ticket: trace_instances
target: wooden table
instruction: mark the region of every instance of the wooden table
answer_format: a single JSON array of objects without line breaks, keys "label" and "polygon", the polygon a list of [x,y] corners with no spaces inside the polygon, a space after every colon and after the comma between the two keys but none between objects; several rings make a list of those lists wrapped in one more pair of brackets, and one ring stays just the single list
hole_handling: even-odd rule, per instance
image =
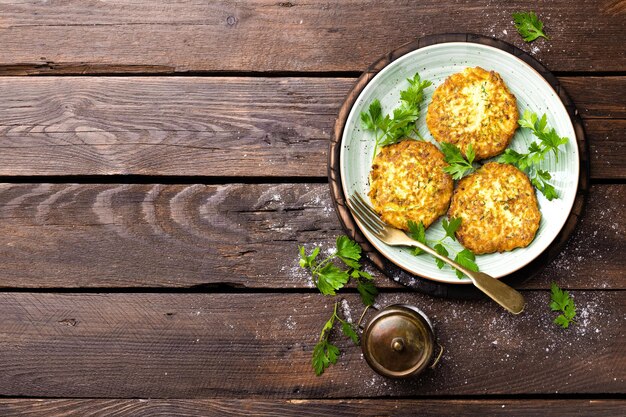
[{"label": "wooden table", "polygon": [[[0,415],[208,415],[296,413],[300,415],[622,415],[626,412],[626,312],[625,249],[626,157],[626,4],[623,0],[522,2],[488,1],[275,1],[157,2],[119,1],[0,1],[0,251],[2,286],[0,297]],[[361,71],[381,55],[424,34],[467,31],[505,40],[531,53],[557,75],[580,111],[590,146],[592,183],[585,213],[565,249],[544,271],[521,286],[529,307],[522,317],[512,317],[487,300],[467,301],[435,298],[408,290],[376,273],[380,304],[409,303],[422,308],[431,317],[446,351],[438,368],[406,382],[379,378],[365,363],[358,348],[336,337],[344,355],[321,378],[314,375],[310,365],[311,350],[334,301],[319,294],[297,262],[297,245],[330,247],[342,231],[331,203],[326,174],[328,142],[339,107]],[[555,326],[548,306],[551,281],[571,291],[578,307],[578,323],[566,331]],[[550,39],[524,44],[512,25],[510,13],[531,7],[543,18]],[[362,310],[353,287],[342,294],[353,317]]]}]

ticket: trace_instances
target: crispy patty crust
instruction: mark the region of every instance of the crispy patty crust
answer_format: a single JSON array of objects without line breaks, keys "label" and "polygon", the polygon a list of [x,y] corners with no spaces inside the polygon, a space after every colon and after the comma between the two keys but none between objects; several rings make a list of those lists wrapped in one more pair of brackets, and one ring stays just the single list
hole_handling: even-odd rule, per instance
[{"label": "crispy patty crust", "polygon": [[438,148],[431,143],[407,139],[395,144],[383,147],[379,154],[375,157],[370,175],[370,189],[369,196],[374,209],[380,214],[383,221],[399,229],[408,230],[407,220],[412,220],[417,223],[422,222],[426,228],[447,211],[453,191],[453,181],[450,175],[444,172],[443,168],[449,165],[444,160],[444,156]]},{"label": "crispy patty crust", "polygon": [[533,240],[538,229],[541,217],[534,189],[527,176],[513,165],[490,162],[481,167],[478,171],[460,180],[454,193],[448,214],[451,218],[462,218],[461,225],[456,233],[456,237],[463,246],[478,254],[508,251],[516,248],[528,246]]},{"label": "crispy patty crust", "polygon": [[493,71],[487,71],[479,67],[474,67],[449,76],[435,91],[427,112],[426,122],[431,133],[437,142],[447,142],[457,145],[465,156],[468,146],[471,144],[475,152],[477,160],[493,157],[503,152],[508,145],[516,129],[519,116],[515,97],[508,89],[500,75]]}]

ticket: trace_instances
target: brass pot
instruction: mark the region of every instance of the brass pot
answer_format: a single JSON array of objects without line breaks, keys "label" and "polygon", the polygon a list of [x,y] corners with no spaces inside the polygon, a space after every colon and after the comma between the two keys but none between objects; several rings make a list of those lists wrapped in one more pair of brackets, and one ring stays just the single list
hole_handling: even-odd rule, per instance
[{"label": "brass pot", "polygon": [[[430,321],[424,313],[414,306],[398,304],[389,306],[377,312],[366,325],[363,331],[361,347],[365,358],[372,369],[383,376],[391,378],[405,378],[417,375],[428,367],[434,367],[439,360],[443,352],[443,348],[436,343],[433,327]],[[434,355],[438,351],[437,357]]]}]

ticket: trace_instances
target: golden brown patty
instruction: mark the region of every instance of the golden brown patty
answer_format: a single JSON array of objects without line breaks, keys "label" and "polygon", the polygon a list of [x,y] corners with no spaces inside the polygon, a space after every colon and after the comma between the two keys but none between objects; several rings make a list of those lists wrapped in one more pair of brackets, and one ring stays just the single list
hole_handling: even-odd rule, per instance
[{"label": "golden brown patty", "polygon": [[460,180],[454,193],[448,214],[452,218],[462,218],[462,223],[456,233],[457,238],[461,244],[475,253],[479,254],[508,251],[520,247],[526,247],[532,242],[538,229],[541,216],[534,190],[527,176],[513,165],[492,162],[486,164],[475,173]]},{"label": "golden brown patty", "polygon": [[431,133],[438,142],[447,142],[457,145],[465,155],[469,144],[472,144],[477,160],[489,158],[502,153],[508,145],[517,127],[518,115],[515,96],[509,91],[499,74],[493,71],[489,72],[479,67],[467,68],[462,72],[451,75],[435,91],[427,113],[426,122]]},{"label": "golden brown patty", "polygon": [[385,222],[397,228],[408,230],[407,221],[412,220],[417,223],[422,222],[426,228],[439,217],[445,213],[449,205],[453,190],[453,181],[450,175],[444,172],[443,168],[449,165],[444,160],[444,156],[434,144],[407,139],[395,144],[383,147],[374,160],[370,176],[370,189],[369,196],[374,208]]}]

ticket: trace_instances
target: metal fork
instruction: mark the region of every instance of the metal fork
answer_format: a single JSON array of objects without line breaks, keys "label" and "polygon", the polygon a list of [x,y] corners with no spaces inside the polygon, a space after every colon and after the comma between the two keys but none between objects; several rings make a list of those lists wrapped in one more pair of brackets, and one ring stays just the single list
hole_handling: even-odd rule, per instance
[{"label": "metal fork", "polygon": [[401,230],[392,227],[383,222],[378,215],[362,197],[359,193],[355,193],[348,200],[348,204],[357,220],[381,241],[391,246],[406,246],[419,248],[462,272],[470,278],[476,287],[511,313],[518,314],[522,312],[525,306],[523,295],[511,287],[485,273],[472,271],[452,260],[438,253],[428,246],[409,237]]}]

